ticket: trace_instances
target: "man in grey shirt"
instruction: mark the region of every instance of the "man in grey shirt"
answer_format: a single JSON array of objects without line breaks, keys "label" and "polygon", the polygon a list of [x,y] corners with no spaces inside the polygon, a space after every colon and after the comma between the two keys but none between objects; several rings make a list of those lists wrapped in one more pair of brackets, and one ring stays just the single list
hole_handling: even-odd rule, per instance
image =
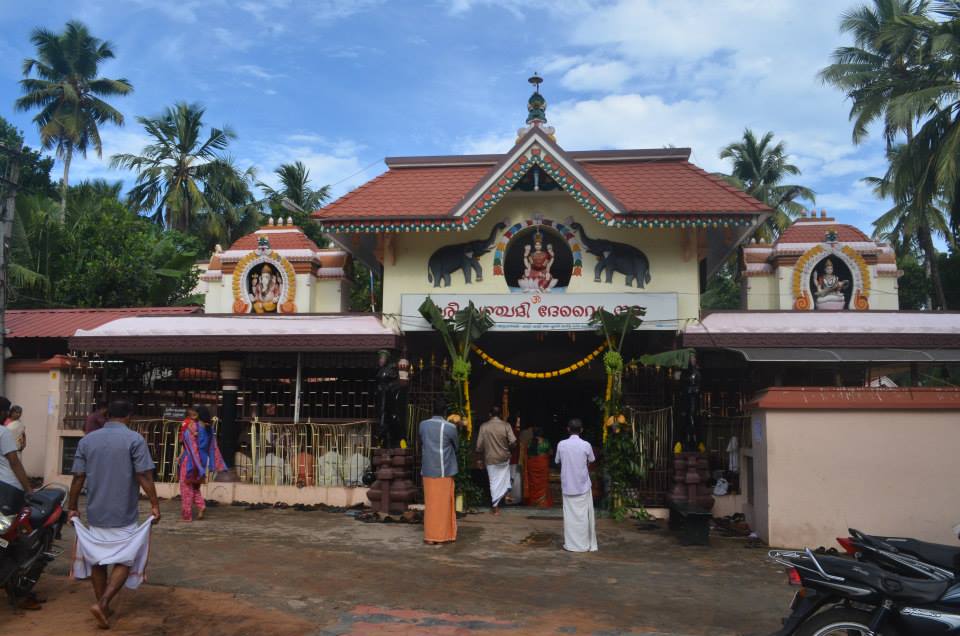
[{"label": "man in grey shirt", "polygon": [[[159,504],[152,476],[154,465],[144,438],[128,428],[132,413],[132,405],[126,400],[119,399],[109,403],[107,423],[100,429],[87,434],[78,444],[72,471],[73,475],[68,504],[69,519],[74,520],[78,541],[78,562],[74,567],[75,578],[91,578],[97,602],[89,609],[101,628],[109,628],[110,603],[122,586],[136,588],[142,580],[149,540],[149,525],[137,527],[139,490],[143,488],[151,503],[152,524],[160,520]],[[87,527],[77,521],[79,496],[85,483],[87,487]],[[114,566],[108,577],[108,565]]]},{"label": "man in grey shirt", "polygon": [[457,532],[455,503],[455,485],[453,477],[458,473],[457,455],[459,440],[459,432],[456,425],[443,416],[447,412],[445,399],[441,397],[436,400],[433,417],[420,423],[419,430],[421,453],[421,473],[423,478],[424,496],[424,542],[431,545],[456,541]]}]

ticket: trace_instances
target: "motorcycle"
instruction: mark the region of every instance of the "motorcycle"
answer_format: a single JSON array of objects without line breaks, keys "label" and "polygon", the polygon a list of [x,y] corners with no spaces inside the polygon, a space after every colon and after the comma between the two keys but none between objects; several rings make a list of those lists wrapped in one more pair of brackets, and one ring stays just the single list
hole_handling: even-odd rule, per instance
[{"label": "motorcycle", "polygon": [[815,554],[808,549],[802,551],[792,550],[773,550],[768,553],[772,560],[787,567],[789,584],[800,587],[790,606],[791,613],[784,621],[783,628],[774,636],[955,636],[960,635],[960,581],[925,578],[911,578],[869,562]]},{"label": "motorcycle", "polygon": [[960,572],[960,548],[930,543],[903,537],[885,537],[865,534],[855,529],[849,529],[850,536],[836,539],[849,555],[859,560],[875,563],[886,569],[908,576],[950,581],[957,579]]},{"label": "motorcycle", "polygon": [[[0,584],[6,591],[11,603],[30,594],[48,563],[52,561],[64,551],[53,543],[59,538],[67,516],[64,511],[67,489],[58,485],[48,485],[24,497],[20,493],[0,492]],[[11,503],[22,499],[25,503],[21,506]]]}]

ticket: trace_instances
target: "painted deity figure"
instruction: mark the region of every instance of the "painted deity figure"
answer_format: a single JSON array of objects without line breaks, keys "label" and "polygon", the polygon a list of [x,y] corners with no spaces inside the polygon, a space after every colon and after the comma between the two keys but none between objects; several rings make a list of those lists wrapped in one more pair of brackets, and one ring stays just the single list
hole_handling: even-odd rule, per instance
[{"label": "painted deity figure", "polygon": [[556,258],[552,244],[547,243],[544,249],[543,234],[538,230],[534,235],[533,243],[525,245],[523,259],[525,268],[523,277],[519,279],[518,285],[523,291],[538,292],[548,292],[557,285],[558,280],[552,276],[551,269]]},{"label": "painted deity figure", "polygon": [[276,312],[281,296],[281,282],[275,270],[269,264],[264,264],[251,278],[251,296],[254,312],[259,314]]},{"label": "painted deity figure", "polygon": [[814,270],[812,283],[815,291],[815,309],[820,310],[843,310],[846,305],[846,299],[844,293],[850,286],[850,281],[841,279],[835,272],[832,260],[828,258],[824,263],[823,272],[819,274]]}]

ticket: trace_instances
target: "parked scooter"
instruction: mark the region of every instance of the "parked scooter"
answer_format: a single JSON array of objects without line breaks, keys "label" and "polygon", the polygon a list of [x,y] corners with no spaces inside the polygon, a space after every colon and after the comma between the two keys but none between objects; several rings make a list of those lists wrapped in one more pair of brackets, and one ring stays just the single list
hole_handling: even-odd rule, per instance
[{"label": "parked scooter", "polygon": [[957,579],[960,572],[960,548],[956,547],[925,542],[903,537],[887,537],[868,535],[851,528],[849,537],[837,539],[846,552],[858,560],[874,563],[884,568],[907,576],[949,581]]},{"label": "parked scooter", "polygon": [[790,606],[791,613],[775,636],[953,636],[960,635],[960,582],[925,578],[910,578],[868,562],[814,554],[808,549],[803,551],[789,550],[773,550],[769,554],[772,559],[788,568],[789,583],[800,587]]},{"label": "parked scooter", "polygon": [[[28,595],[36,584],[47,564],[62,553],[62,549],[53,544],[59,537],[66,518],[64,507],[68,489],[58,485],[47,485],[24,498],[20,494],[10,498],[9,493],[0,492],[0,584],[6,591],[11,603]],[[9,503],[15,499],[24,499],[24,505],[19,508]]]}]

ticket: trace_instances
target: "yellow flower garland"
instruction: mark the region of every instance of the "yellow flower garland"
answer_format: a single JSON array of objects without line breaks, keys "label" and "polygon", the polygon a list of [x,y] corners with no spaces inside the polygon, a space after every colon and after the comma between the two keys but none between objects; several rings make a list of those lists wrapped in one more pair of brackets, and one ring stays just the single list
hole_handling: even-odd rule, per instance
[{"label": "yellow flower garland", "polygon": [[592,352],[582,359],[568,366],[555,371],[537,372],[528,372],[512,368],[496,360],[477,346],[472,344],[472,349],[486,362],[505,373],[526,379],[547,379],[557,377],[571,373],[587,365],[603,352],[607,345],[604,343]]}]

